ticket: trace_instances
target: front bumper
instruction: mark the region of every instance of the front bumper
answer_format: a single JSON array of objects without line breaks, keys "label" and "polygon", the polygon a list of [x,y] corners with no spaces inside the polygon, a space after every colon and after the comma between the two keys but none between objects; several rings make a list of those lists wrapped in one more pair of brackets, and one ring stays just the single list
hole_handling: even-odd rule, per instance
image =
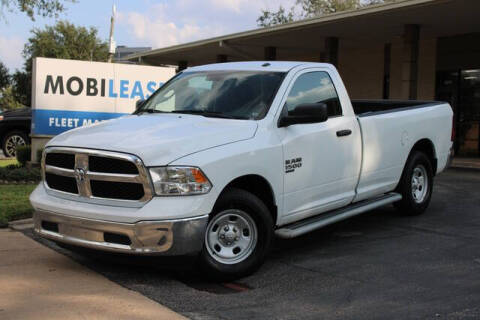
[{"label": "front bumper", "polygon": [[41,210],[35,210],[34,215],[34,231],[42,237],[56,241],[83,247],[113,252],[143,255],[166,255],[170,256],[195,254],[201,251],[204,240],[204,235],[208,219],[208,215],[192,218],[172,220],[150,221],[142,221],[135,223],[120,223],[69,216]]}]

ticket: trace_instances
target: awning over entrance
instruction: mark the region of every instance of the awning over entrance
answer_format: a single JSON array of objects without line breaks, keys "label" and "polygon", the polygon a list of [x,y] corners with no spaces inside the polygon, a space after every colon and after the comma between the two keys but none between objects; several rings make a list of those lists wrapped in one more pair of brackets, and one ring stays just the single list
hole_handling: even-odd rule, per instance
[{"label": "awning over entrance", "polygon": [[290,60],[329,61],[335,63],[339,42],[343,49],[363,47],[371,43],[385,43],[394,38],[404,36],[407,24],[420,26],[422,37],[443,37],[480,31],[480,21],[478,14],[480,10],[480,0],[407,0],[389,4],[373,6],[357,10],[338,13],[268,28],[264,28],[178,45],[135,54],[126,57],[130,60],[152,65],[177,65],[181,68],[208,63],[245,60]]}]

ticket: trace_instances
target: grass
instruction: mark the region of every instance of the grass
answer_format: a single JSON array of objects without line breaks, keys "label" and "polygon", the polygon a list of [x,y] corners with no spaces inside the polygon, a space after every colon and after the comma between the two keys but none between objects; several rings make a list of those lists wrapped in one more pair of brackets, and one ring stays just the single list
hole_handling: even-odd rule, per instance
[{"label": "grass", "polygon": [[5,167],[9,165],[17,165],[18,163],[16,159],[14,158],[12,159],[0,159],[0,167]]},{"label": "grass", "polygon": [[29,196],[36,186],[37,185],[0,185],[0,227],[3,227],[7,225],[9,221],[17,220],[19,219],[28,218],[32,216],[33,209],[30,204],[29,200]]}]

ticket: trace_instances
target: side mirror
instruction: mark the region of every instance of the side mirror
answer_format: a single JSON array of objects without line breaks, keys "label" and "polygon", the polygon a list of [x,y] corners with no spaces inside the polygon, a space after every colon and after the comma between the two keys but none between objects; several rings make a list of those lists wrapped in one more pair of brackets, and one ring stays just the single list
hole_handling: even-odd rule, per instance
[{"label": "side mirror", "polygon": [[278,127],[286,127],[295,124],[305,124],[312,123],[325,122],[328,118],[328,109],[326,103],[310,103],[308,104],[302,104],[297,106],[291,111],[282,115],[279,121]]},{"label": "side mirror", "polygon": [[140,109],[144,104],[146,100],[140,99],[141,100],[137,100],[136,103],[136,110]]}]

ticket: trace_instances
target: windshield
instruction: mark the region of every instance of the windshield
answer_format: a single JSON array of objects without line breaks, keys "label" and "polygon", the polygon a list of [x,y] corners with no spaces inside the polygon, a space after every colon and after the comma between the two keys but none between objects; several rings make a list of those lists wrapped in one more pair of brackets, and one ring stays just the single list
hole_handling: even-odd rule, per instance
[{"label": "windshield", "polygon": [[260,119],[265,116],[285,73],[271,72],[224,71],[211,72],[186,72],[178,75],[159,89],[135,114],[146,112],[153,113],[159,112],[199,114],[205,116],[238,119]]}]

